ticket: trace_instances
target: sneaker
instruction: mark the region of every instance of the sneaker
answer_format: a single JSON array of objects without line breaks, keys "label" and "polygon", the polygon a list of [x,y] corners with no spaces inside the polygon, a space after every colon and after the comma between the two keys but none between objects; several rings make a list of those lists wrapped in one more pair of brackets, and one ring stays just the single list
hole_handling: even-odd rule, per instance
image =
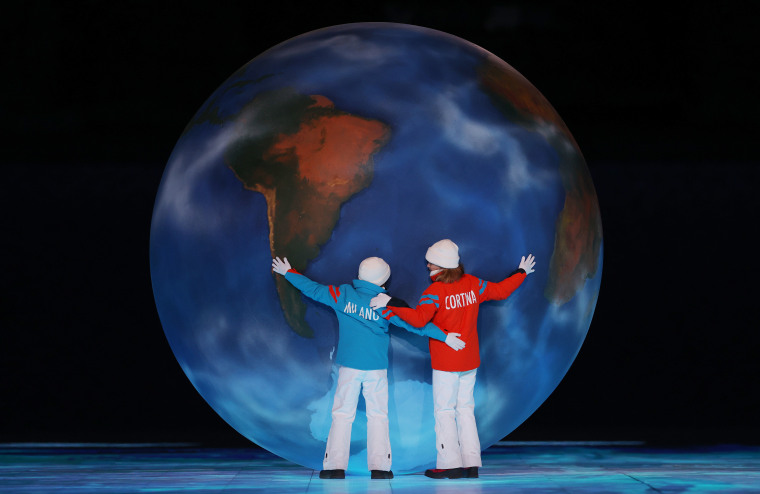
[{"label": "sneaker", "polygon": [[478,467],[468,467],[463,469],[463,476],[466,478],[479,478]]},{"label": "sneaker", "polygon": [[345,470],[339,469],[335,469],[331,470],[324,470],[320,471],[319,478],[322,479],[345,479]]},{"label": "sneaker", "polygon": [[389,470],[390,471],[376,470],[371,470],[371,479],[393,479],[394,477],[393,472]]},{"label": "sneaker", "polygon": [[463,468],[452,468],[450,469],[430,469],[426,470],[424,475],[430,478],[440,479],[444,478],[455,479],[463,477]]}]

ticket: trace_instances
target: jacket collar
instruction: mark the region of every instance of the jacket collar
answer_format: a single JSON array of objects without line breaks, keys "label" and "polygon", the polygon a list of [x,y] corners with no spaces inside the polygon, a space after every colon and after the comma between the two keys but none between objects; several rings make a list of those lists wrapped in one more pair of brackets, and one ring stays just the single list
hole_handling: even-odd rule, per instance
[{"label": "jacket collar", "polygon": [[386,290],[382,287],[370,282],[362,280],[356,279],[351,284],[358,290],[370,292],[373,294],[384,293]]}]

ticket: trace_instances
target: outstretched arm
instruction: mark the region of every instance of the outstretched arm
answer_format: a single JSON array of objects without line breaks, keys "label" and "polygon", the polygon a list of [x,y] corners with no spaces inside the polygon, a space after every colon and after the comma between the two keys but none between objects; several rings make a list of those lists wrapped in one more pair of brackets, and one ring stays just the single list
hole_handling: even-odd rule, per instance
[{"label": "outstretched arm", "polygon": [[502,281],[497,283],[480,280],[481,285],[479,292],[479,299],[481,302],[489,300],[500,300],[505,299],[511,295],[522,283],[529,274],[534,272],[535,258],[531,253],[527,257],[523,256],[516,271]]},{"label": "outstretched arm", "polygon": [[316,301],[327,305],[334,308],[337,304],[340,291],[338,286],[328,285],[323,285],[314,281],[292,269],[287,259],[276,257],[272,263],[272,268],[275,273],[285,276],[285,279],[306,296]]}]

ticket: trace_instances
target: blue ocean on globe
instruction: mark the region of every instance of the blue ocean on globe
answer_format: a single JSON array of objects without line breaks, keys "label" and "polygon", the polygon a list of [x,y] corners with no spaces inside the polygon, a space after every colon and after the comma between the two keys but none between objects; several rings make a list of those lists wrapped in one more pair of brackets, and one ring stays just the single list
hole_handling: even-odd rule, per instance
[{"label": "blue ocean on globe", "polygon": [[[581,152],[565,125],[541,93],[511,66],[479,46],[440,31],[400,24],[364,23],[334,26],[292,38],[264,52],[238,70],[209,97],[184,130],[169,159],[156,198],[151,226],[150,267],[156,304],[165,335],[183,371],[207,403],[238,433],[281,457],[314,470],[322,468],[336,378],[337,319],[331,309],[303,297],[271,272],[272,257],[287,257],[298,271],[323,284],[351,283],[363,258],[379,255],[393,269],[387,291],[414,306],[430,281],[424,258],[427,247],[444,237],[457,242],[466,271],[488,281],[500,281],[516,270],[522,255],[535,254],[536,270],[509,299],[482,304],[478,324],[482,365],[477,374],[475,415],[483,449],[504,438],[530,416],[555,389],[579,352],[594,313],[601,282],[603,242],[597,197]],[[389,417],[394,473],[403,474],[434,467],[436,454],[428,340],[391,325],[389,356]],[[349,473],[366,475],[366,418],[361,398],[352,433]]]}]

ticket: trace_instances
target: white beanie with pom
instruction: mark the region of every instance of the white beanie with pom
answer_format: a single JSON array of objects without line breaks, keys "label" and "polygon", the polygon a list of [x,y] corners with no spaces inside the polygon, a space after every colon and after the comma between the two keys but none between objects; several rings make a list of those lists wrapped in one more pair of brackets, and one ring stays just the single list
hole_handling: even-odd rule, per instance
[{"label": "white beanie with pom", "polygon": [[382,286],[388,279],[391,273],[389,265],[382,259],[378,257],[369,257],[360,263],[358,277],[361,280],[370,282],[379,286]]},{"label": "white beanie with pom", "polygon": [[458,267],[460,258],[458,251],[458,246],[452,241],[448,239],[444,239],[435,243],[431,246],[428,249],[425,257],[427,261],[442,268],[452,269]]}]

